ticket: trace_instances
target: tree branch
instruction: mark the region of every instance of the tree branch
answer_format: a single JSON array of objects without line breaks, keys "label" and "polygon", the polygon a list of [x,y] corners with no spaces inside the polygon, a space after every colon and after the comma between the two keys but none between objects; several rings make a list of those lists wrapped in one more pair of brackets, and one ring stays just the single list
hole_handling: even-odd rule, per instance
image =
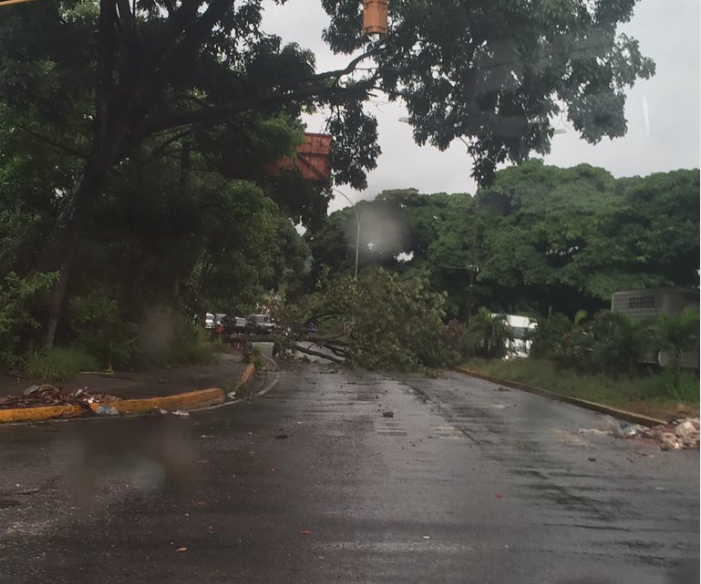
[{"label": "tree branch", "polygon": [[87,154],[74,149],[54,141],[31,129],[17,122],[13,122],[13,125],[19,129],[36,138],[42,142],[48,145],[83,159],[87,159]]},{"label": "tree branch", "polygon": [[323,358],[338,364],[344,364],[344,359],[333,356],[317,351],[303,347],[298,344],[295,345],[295,350],[301,353],[322,358]]}]

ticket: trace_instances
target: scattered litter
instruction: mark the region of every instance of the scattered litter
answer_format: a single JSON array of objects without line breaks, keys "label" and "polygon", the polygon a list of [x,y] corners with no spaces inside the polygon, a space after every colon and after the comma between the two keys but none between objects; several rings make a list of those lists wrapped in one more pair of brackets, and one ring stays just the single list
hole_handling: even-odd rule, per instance
[{"label": "scattered litter", "polygon": [[583,435],[611,435],[611,431],[602,430],[594,428],[581,428],[578,430],[578,434]]},{"label": "scattered litter", "polygon": [[175,550],[175,551],[179,553],[183,553],[187,552],[187,547],[180,547]]},{"label": "scattered litter", "polygon": [[100,405],[94,410],[97,415],[118,416],[120,413],[118,409],[111,405]]},{"label": "scattered litter", "polygon": [[208,525],[208,531],[210,532],[214,532],[215,530],[214,526],[210,525],[209,527]]},{"label": "scattered litter", "polygon": [[646,428],[643,426],[636,424],[629,424],[623,421],[620,425],[618,433],[613,434],[619,437],[623,437],[627,438],[634,437],[641,435]]},{"label": "scattered litter", "polygon": [[596,462],[596,458],[594,457],[588,457],[588,461],[592,462]]},{"label": "scattered litter", "polygon": [[511,390],[505,387],[499,387],[494,390],[494,391],[501,392],[508,392]]},{"label": "scattered litter", "polygon": [[173,415],[187,417],[190,415],[189,412],[181,410],[176,410],[171,412]]},{"label": "scattered litter", "polygon": [[[600,428],[582,428],[577,431],[581,435],[610,435],[624,439],[638,439],[646,441],[651,441],[658,444],[661,450],[666,451],[688,449],[699,449],[699,418],[688,418],[681,420],[676,420],[664,425],[660,425],[649,428],[638,424],[632,424],[625,422],[620,422],[609,416],[606,416]],[[654,455],[642,454],[640,455],[652,457]]]},{"label": "scattered litter", "polygon": [[280,440],[287,439],[288,437],[288,435],[284,433],[278,433],[275,437],[275,439]]},{"label": "scattered litter", "polygon": [[298,533],[303,536],[309,536],[311,535],[311,531],[307,530],[303,530]]},{"label": "scattered litter", "polygon": [[422,536],[423,538],[423,539],[427,540],[431,538],[429,537],[431,536],[426,535]]},{"label": "scattered litter", "polygon": [[661,425],[650,428],[644,428],[640,435],[641,438],[655,441],[660,445],[660,449],[664,451],[687,449],[699,449],[699,418],[687,418],[687,419],[671,422],[665,425]]},{"label": "scattered litter", "polygon": [[195,503],[196,508],[197,507],[204,507],[206,505],[204,501],[199,501]]},{"label": "scattered litter", "polygon": [[393,418],[394,416],[394,412],[392,411],[386,411],[382,413],[382,417],[387,418]]},{"label": "scattered litter", "polygon": [[40,389],[40,385],[32,385],[28,387],[23,391],[23,395],[27,396],[35,393]]},{"label": "scattered litter", "polygon": [[160,378],[155,382],[158,384],[165,384],[166,382],[166,380],[162,378]]},{"label": "scattered litter", "polygon": [[499,499],[503,498],[503,495],[499,493],[496,493],[495,496],[495,498]]}]

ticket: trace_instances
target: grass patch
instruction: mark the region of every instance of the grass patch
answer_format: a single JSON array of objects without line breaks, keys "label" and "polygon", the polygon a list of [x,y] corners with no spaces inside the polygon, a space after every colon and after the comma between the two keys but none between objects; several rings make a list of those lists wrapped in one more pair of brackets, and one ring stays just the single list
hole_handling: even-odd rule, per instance
[{"label": "grass patch", "polygon": [[682,374],[679,390],[674,389],[672,376],[669,372],[648,374],[631,378],[623,377],[616,379],[603,375],[586,375],[567,370],[557,369],[552,362],[545,360],[526,359],[505,361],[501,360],[487,360],[474,359],[464,364],[463,367],[498,378],[522,383],[570,396],[661,418],[684,415],[699,415],[699,376],[688,371]]},{"label": "grass patch", "polygon": [[27,360],[24,372],[27,376],[49,382],[67,381],[71,379],[81,371],[94,371],[100,368],[98,360],[86,353],[76,349],[70,348],[55,347],[50,350],[32,353]]}]

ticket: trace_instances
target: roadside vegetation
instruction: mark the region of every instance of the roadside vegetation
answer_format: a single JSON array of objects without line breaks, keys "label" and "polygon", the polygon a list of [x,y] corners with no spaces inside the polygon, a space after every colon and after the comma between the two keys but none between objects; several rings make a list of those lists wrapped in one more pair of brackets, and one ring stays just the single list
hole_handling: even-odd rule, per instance
[{"label": "roadside vegetation", "polygon": [[[469,359],[463,362],[463,367],[503,379],[515,381],[588,400],[627,408],[649,414],[699,414],[699,370],[683,368],[684,358],[699,353],[699,307],[687,307],[682,313],[674,315],[666,314],[644,322],[635,322],[624,315],[607,311],[600,312],[592,319],[587,319],[585,313],[580,313],[573,321],[560,313],[538,321],[538,327],[532,336],[533,345],[528,359]],[[648,362],[654,361],[662,350],[669,361],[664,368]]]},{"label": "roadside vegetation", "polygon": [[501,379],[513,381],[582,399],[613,406],[663,419],[669,414],[676,417],[699,416],[699,375],[690,371],[681,373],[678,388],[674,388],[673,376],[668,372],[651,370],[632,377],[623,377],[613,378],[607,375],[584,374],[561,368],[551,361],[535,359],[499,360],[483,360],[476,359],[463,362],[462,367]]}]

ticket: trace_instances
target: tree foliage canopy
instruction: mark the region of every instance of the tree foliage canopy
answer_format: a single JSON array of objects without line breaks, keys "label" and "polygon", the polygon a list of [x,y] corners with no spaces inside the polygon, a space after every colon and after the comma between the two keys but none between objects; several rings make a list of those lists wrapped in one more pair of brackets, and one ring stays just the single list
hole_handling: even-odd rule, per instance
[{"label": "tree foliage canopy", "polygon": [[[465,194],[423,195],[414,190],[383,192],[376,200],[358,205],[362,223],[376,215],[386,219],[381,228],[382,246],[372,245],[376,229],[361,229],[361,265],[381,265],[400,272],[429,271],[433,288],[447,291],[449,313],[464,317],[469,304],[484,304],[498,311],[546,314],[551,309],[573,315],[581,307],[592,313],[609,304],[613,291],[654,286],[698,286],[699,228],[699,171],[681,170],[645,177],[615,179],[605,170],[584,165],[563,169],[545,165],[537,159],[500,171],[491,185],[479,190],[474,198]],[[317,272],[326,265],[334,272],[350,266],[355,219],[348,209],[331,215],[325,228],[309,238]],[[403,252],[412,258],[403,262],[396,258]],[[400,234],[393,241],[387,234]]]}]

